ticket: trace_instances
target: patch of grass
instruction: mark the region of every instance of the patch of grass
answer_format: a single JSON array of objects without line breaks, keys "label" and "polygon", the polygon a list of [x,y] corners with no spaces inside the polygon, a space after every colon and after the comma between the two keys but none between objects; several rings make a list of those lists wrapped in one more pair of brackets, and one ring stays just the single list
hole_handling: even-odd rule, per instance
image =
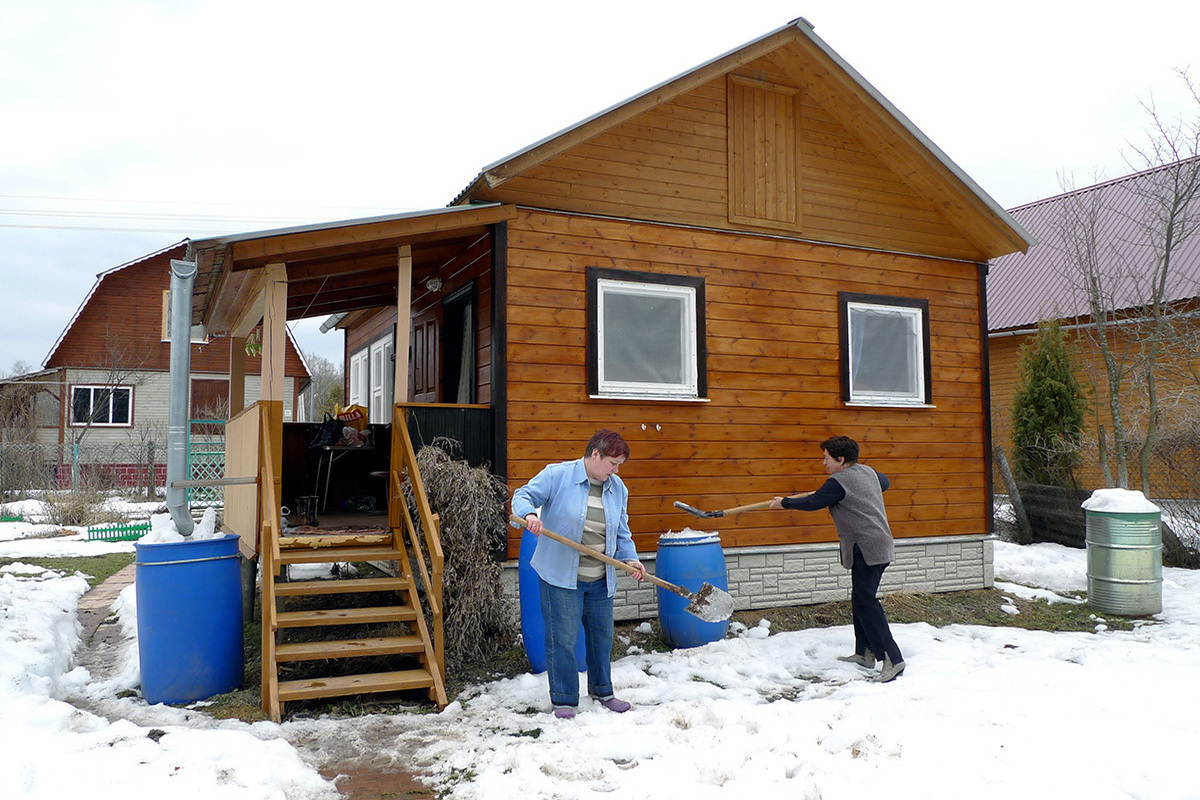
[{"label": "patch of grass", "polygon": [[29,564],[70,574],[78,571],[86,576],[89,586],[93,588],[135,560],[135,553],[113,553],[101,556],[83,557],[28,558],[21,559],[0,558],[0,567],[17,562]]}]

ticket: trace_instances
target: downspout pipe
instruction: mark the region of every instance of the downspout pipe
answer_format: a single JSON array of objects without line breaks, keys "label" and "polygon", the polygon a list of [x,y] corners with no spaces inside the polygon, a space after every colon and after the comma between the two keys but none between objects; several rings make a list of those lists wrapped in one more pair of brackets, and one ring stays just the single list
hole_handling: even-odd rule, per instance
[{"label": "downspout pipe", "polygon": [[198,270],[196,262],[183,260],[171,260],[170,305],[170,355],[167,457],[167,507],[178,533],[185,537],[190,537],[195,526],[187,502],[187,489],[175,487],[176,482],[187,478],[187,437],[191,341],[192,296],[194,283]]}]

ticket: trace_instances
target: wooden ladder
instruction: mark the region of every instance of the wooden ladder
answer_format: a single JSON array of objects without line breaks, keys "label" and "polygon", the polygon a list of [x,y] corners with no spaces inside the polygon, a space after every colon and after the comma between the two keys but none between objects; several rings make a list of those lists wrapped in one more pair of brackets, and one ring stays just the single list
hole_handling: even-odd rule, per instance
[{"label": "wooden ladder", "polygon": [[[442,555],[437,514],[432,514],[418,470],[404,409],[394,408],[387,531],[282,536],[278,531],[281,452],[275,431],[281,429],[281,402],[261,402],[261,416],[246,415],[245,425],[259,427],[255,451],[246,457],[257,463],[259,557],[261,566],[262,708],[274,722],[281,722],[285,703],[308,699],[403,691],[424,690],[439,709],[446,706],[442,594]],[[363,562],[396,563],[396,574],[333,580],[280,580],[292,566]],[[420,524],[411,516],[403,497],[404,476],[412,483]],[[363,626],[387,629],[365,635],[344,635],[344,630]],[[360,601],[368,595],[369,606],[351,605],[348,600]],[[305,677],[279,679],[300,669]]]},{"label": "wooden ladder", "polygon": [[[272,651],[273,708],[266,709],[273,718],[282,718],[284,703],[301,700],[389,692],[423,690],[441,708],[448,702],[406,550],[397,546],[394,532],[285,536],[280,539],[280,567],[341,563],[396,562],[401,566],[397,576],[297,580],[282,582],[273,576],[263,586],[264,610],[270,615],[267,602],[273,607],[275,624],[267,647],[268,626],[264,625],[264,681],[266,685],[267,651]],[[343,630],[364,627],[389,629],[385,635],[346,637]],[[370,659],[371,671],[358,672],[348,668],[354,659]],[[303,663],[304,678],[280,680],[280,674],[295,670]],[[411,667],[378,670],[378,666],[399,661]],[[347,606],[344,601],[352,598],[357,601],[368,599],[369,605]],[[295,605],[305,606],[300,610],[288,610]]]}]

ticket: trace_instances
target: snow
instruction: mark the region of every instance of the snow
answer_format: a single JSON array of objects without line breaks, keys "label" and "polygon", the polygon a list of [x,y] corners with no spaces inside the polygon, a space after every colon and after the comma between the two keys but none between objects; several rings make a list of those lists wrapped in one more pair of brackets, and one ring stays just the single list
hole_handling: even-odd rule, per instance
[{"label": "snow", "polygon": [[[780,797],[831,800],[876,796],[934,800],[942,798],[1084,797],[1167,800],[1198,797],[1192,759],[1200,721],[1186,701],[1200,668],[1200,573],[1164,568],[1162,613],[1128,631],[1110,630],[1105,619],[1091,615],[1095,633],[1056,633],[958,625],[938,628],[922,623],[892,626],[909,666],[893,684],[874,684],[866,671],[835,659],[853,649],[850,626],[775,633],[768,624],[732,625],[730,638],[694,649],[655,653],[639,647],[612,667],[617,694],[635,705],[628,714],[611,714],[585,698],[573,722],[551,717],[545,675],[523,675],[470,686],[441,713],[377,715],[347,719],[297,719],[280,724],[213,720],[197,709],[150,706],[128,690],[137,686],[136,607],[132,586],[122,593],[115,607],[124,633],[121,667],[111,676],[93,676],[77,662],[81,628],[76,608],[87,587],[84,579],[17,563],[0,572],[0,798],[262,798],[266,800],[325,800],[338,794],[316,767],[369,754],[375,766],[393,763],[429,775],[449,798],[675,798]],[[1086,587],[1086,551],[1045,544],[1024,547],[996,541],[997,606],[1016,610],[1013,597],[1038,597],[1076,604]],[[81,533],[47,540],[29,523],[0,523],[0,558],[93,554],[132,547],[132,543],[84,542]],[[630,636],[643,644],[649,626],[639,625]]]},{"label": "snow", "polygon": [[1085,510],[1097,512],[1120,513],[1160,513],[1160,508],[1148,500],[1141,491],[1116,488],[1096,489],[1082,505]]}]

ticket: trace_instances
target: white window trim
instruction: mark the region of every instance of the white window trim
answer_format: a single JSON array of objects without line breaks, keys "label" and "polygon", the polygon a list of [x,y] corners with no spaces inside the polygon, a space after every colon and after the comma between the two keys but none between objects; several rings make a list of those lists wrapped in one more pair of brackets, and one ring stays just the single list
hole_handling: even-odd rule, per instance
[{"label": "white window trim", "polygon": [[[692,400],[699,399],[697,317],[699,313],[697,291],[693,286],[599,278],[596,282],[596,323],[597,347],[596,358],[598,390],[595,396],[605,398]],[[670,384],[609,380],[605,378],[604,313],[606,296],[610,291],[624,294],[636,294],[651,297],[672,297],[681,299],[684,312],[683,328],[680,333],[683,356],[683,379],[680,383]]]},{"label": "white window trim", "polygon": [[[80,384],[72,384],[70,388],[69,408],[70,420],[70,427],[77,427],[129,428],[133,427],[134,411],[134,387],[130,385]],[[129,422],[116,422],[76,421],[75,416],[74,398],[76,391],[81,389],[87,389],[92,391],[91,400],[94,404],[96,390],[107,390],[115,393],[122,390],[127,391],[129,395],[128,407],[129,411]],[[109,417],[112,417],[112,398],[110,394],[109,407]],[[90,402],[89,408],[93,407]]]},{"label": "white window trim", "polygon": [[[846,337],[844,356],[844,366],[846,370],[844,403],[849,406],[868,407],[934,408],[930,396],[929,366],[926,362],[929,346],[928,303],[895,298],[868,296],[850,296],[843,299],[845,317],[842,334]],[[852,326],[853,312],[860,310],[877,310],[899,314],[910,319],[916,332],[915,343],[915,362],[912,366],[916,374],[917,395],[911,395],[904,393],[858,390],[854,386],[855,358]]]}]

